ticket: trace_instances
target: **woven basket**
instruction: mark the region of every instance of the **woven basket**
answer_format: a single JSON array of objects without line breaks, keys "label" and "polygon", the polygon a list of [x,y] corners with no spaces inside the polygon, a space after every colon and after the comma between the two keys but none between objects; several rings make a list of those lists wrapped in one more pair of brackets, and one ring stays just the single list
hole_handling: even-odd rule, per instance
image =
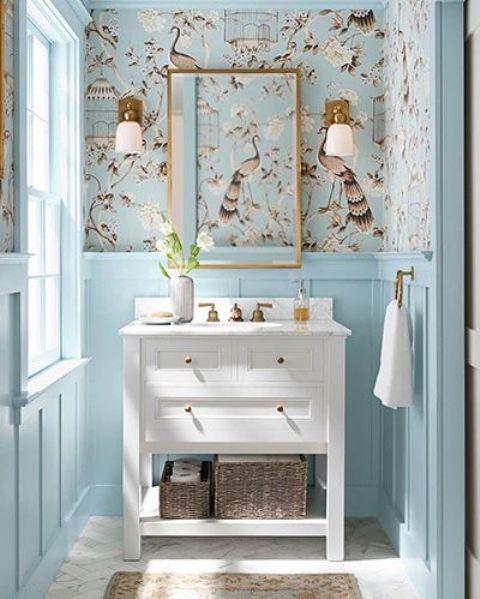
[{"label": "woven basket", "polygon": [[307,470],[307,461],[302,454],[300,461],[284,462],[224,462],[215,460],[215,516],[220,519],[298,519],[306,516]]},{"label": "woven basket", "polygon": [[208,518],[210,515],[211,491],[211,462],[202,462],[201,473],[201,480],[198,482],[188,483],[184,482],[178,483],[173,483],[169,480],[173,465],[173,462],[167,461],[164,467],[160,484],[160,517],[166,519],[195,519]]}]

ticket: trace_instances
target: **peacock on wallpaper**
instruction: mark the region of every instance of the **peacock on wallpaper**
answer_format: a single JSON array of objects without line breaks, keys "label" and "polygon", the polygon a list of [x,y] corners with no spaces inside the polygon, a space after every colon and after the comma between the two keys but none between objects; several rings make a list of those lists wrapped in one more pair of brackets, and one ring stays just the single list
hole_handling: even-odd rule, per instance
[{"label": "peacock on wallpaper", "polygon": [[[167,88],[168,69],[299,69],[301,82],[302,242],[303,251],[357,252],[382,250],[384,231],[384,159],[383,10],[245,10],[232,10],[93,10],[93,22],[87,27],[86,135],[87,157],[86,169],[87,191],[85,214],[86,249],[92,251],[151,251],[156,247],[160,212],[166,210]],[[288,137],[292,134],[292,99],[287,84],[260,80],[246,84],[239,76],[216,83],[203,76],[198,92],[199,112],[197,228],[210,230],[218,244],[234,247],[291,247],[294,233],[292,148]],[[326,99],[344,98],[350,101],[356,151],[352,158],[326,157],[323,148],[325,132],[322,128]],[[132,94],[144,100],[144,152],[139,155],[116,155],[113,148],[118,97]]]},{"label": "peacock on wallpaper", "polygon": [[[254,248],[265,247],[290,248],[288,253],[293,257],[292,248],[296,241],[296,220],[300,217],[298,208],[300,188],[297,181],[299,106],[297,111],[297,77],[295,72],[266,72],[249,73],[230,71],[223,73],[205,71],[198,74],[173,73],[170,82],[175,100],[172,112],[172,153],[173,157],[172,202],[183,201],[184,210],[195,210],[195,234],[201,231],[209,232],[215,242],[215,250],[222,248]],[[185,173],[197,173],[193,185],[184,184]],[[188,122],[196,129],[195,133],[184,136],[182,132]],[[180,117],[184,122],[183,126],[175,127]]]}]

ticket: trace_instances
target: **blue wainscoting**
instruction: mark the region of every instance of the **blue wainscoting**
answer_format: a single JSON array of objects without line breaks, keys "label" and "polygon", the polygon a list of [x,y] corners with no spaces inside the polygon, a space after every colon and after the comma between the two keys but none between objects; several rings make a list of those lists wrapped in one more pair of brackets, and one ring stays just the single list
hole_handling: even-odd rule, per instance
[{"label": "blue wainscoting", "polygon": [[[367,516],[378,514],[379,451],[380,435],[380,409],[371,392],[376,360],[373,350],[374,342],[372,303],[376,265],[373,255],[344,256],[338,255],[313,256],[304,255],[302,270],[199,270],[194,274],[197,296],[278,297],[293,297],[297,286],[295,280],[301,277],[308,281],[313,296],[333,297],[335,301],[335,317],[353,330],[353,336],[347,343],[347,511],[349,515]],[[160,277],[155,256],[144,254],[87,254],[86,258],[87,354],[92,357],[90,371],[90,411],[94,450],[91,494],[95,513],[121,513],[121,400],[122,386],[121,346],[118,329],[133,318],[134,297],[167,295],[167,285]]]},{"label": "blue wainscoting", "polygon": [[407,410],[393,410],[382,407],[380,449],[381,461],[379,485],[379,517],[392,542],[404,559],[411,578],[422,597],[435,597],[437,592],[436,567],[438,552],[434,500],[438,489],[436,437],[438,403],[434,394],[434,372],[431,362],[434,354],[433,281],[433,263],[392,257],[386,258],[379,257],[379,270],[376,285],[376,339],[380,339],[385,308],[391,298],[392,283],[397,269],[415,266],[415,279],[405,288],[404,303],[409,311],[411,319],[414,360],[414,404]]},{"label": "blue wainscoting", "polygon": [[88,478],[88,451],[87,406],[85,390],[85,363],[81,363],[59,380],[32,396],[25,395],[27,389],[24,385],[25,349],[20,340],[26,331],[22,317],[26,287],[27,257],[16,255],[0,255],[0,599],[42,599],[70,547],[85,525],[90,509],[87,502]]}]

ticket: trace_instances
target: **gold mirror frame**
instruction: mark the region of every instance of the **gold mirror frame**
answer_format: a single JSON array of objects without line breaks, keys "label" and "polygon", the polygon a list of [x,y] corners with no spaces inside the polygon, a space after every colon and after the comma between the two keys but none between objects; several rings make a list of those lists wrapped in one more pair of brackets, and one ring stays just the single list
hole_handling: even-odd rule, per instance
[{"label": "gold mirror frame", "polygon": [[169,68],[167,74],[168,78],[167,119],[167,178],[168,182],[167,201],[167,211],[169,218],[172,218],[173,187],[172,148],[172,76],[184,74],[211,75],[220,74],[224,75],[233,74],[259,74],[266,75],[293,74],[295,78],[295,116],[296,120],[295,141],[296,152],[295,177],[296,192],[295,203],[295,233],[294,262],[227,262],[204,263],[200,262],[199,267],[209,269],[221,268],[242,269],[274,269],[301,268],[302,242],[302,227],[301,216],[302,204],[301,181],[301,84],[300,69],[296,68],[234,69],[221,68],[203,69],[183,69]]}]

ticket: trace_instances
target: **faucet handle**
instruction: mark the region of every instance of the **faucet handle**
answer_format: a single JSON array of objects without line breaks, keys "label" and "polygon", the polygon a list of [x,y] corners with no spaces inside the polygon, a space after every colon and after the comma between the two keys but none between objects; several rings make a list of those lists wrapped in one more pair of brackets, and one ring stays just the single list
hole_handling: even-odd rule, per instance
[{"label": "faucet handle", "polygon": [[260,308],[273,308],[273,304],[270,302],[271,303],[259,302],[261,303],[257,303],[257,308],[253,311],[251,321],[254,322],[265,322],[264,311]]},{"label": "faucet handle", "polygon": [[242,310],[241,309],[235,301],[234,305],[231,310],[229,320],[235,322],[243,322]]},{"label": "faucet handle", "polygon": [[210,309],[208,313],[207,320],[207,322],[219,322],[218,313],[215,308],[215,304],[213,303],[205,302],[203,303],[199,303],[198,306],[201,307],[209,307]]}]

